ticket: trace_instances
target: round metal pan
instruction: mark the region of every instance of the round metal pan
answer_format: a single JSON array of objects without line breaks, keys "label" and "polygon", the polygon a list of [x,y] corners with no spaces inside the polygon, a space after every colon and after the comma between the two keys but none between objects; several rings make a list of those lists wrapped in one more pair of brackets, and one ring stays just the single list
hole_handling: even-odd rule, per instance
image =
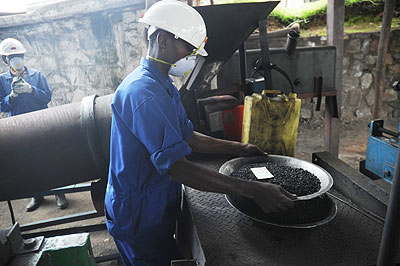
[{"label": "round metal pan", "polygon": [[304,196],[299,200],[294,202],[294,207],[284,212],[270,214],[263,212],[261,208],[251,199],[238,196],[226,195],[227,201],[241,213],[256,221],[266,224],[276,226],[290,228],[311,228],[325,224],[332,220],[335,216],[337,212],[337,207],[334,201],[324,193],[328,191],[334,183],[329,173],[314,164],[290,157],[274,155],[270,155],[267,157],[253,157],[237,158],[224,163],[220,168],[219,172],[226,175],[230,175],[244,165],[253,163],[268,162],[284,165],[297,168],[302,168],[312,173],[318,177],[321,182],[321,188],[318,192]]},{"label": "round metal pan", "polygon": [[269,214],[262,211],[262,210],[253,200],[243,197],[235,197],[226,195],[226,198],[229,204],[246,216],[256,221],[266,224],[280,227],[291,228],[313,228],[327,223],[335,217],[337,212],[337,207],[334,201],[329,196],[325,195],[306,201],[300,201],[294,202],[294,207],[284,212],[278,213],[273,213]]},{"label": "round metal pan", "polygon": [[244,165],[255,163],[267,162],[289,166],[295,168],[301,168],[310,172],[316,176],[320,180],[321,186],[320,190],[316,192],[311,194],[297,197],[297,200],[307,200],[315,198],[327,192],[331,188],[333,184],[333,180],[331,176],[327,171],[316,165],[308,162],[291,157],[276,155],[267,155],[269,156],[251,157],[244,157],[236,158],[226,162],[220,167],[219,172],[226,175],[230,175]]}]

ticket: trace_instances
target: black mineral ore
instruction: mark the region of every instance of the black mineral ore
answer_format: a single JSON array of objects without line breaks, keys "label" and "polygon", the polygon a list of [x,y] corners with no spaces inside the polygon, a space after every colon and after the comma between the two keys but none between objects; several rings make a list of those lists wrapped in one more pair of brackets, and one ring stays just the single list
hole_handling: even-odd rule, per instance
[{"label": "black mineral ore", "polygon": [[[231,174],[232,177],[240,179],[262,182],[266,182],[275,184],[279,185],[290,193],[294,193],[298,196],[302,196],[311,194],[317,192],[321,188],[320,180],[313,174],[305,170],[300,168],[296,168],[284,165],[265,162],[263,163],[257,163],[245,165]],[[257,179],[256,177],[250,169],[258,167],[266,167],[274,177],[267,179]]]}]

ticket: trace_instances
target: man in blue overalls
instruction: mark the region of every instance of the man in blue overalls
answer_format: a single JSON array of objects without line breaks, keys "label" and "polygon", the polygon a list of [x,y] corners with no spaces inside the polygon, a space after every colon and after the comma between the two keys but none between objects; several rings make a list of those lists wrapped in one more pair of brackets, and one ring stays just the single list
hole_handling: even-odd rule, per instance
[{"label": "man in blue overalls", "polygon": [[200,14],[193,8],[180,1],[159,1],[151,7],[140,21],[148,26],[149,49],[146,58],[142,58],[140,66],[126,77],[117,89],[112,104],[112,114],[110,160],[109,174],[105,200],[106,221],[108,230],[113,237],[125,265],[162,265],[169,266],[171,259],[180,257],[173,237],[179,207],[182,183],[200,190],[246,196],[253,199],[267,212],[285,210],[293,205],[292,200],[295,196],[275,185],[235,179],[186,160],[185,156],[193,151],[232,154],[243,156],[265,155],[256,145],[216,139],[193,131],[192,123],[188,119],[180,100],[180,95],[168,74],[179,76],[187,74],[194,66],[196,55],[208,56],[204,48],[207,39],[205,24]]},{"label": "man in blue overalls", "polygon": [[[13,116],[48,108],[47,104],[50,102],[52,94],[46,79],[39,71],[29,68],[29,69],[25,66],[24,55],[26,51],[21,42],[13,38],[6,38],[0,44],[0,53],[4,62],[9,66],[9,70],[7,72],[0,74],[0,112],[8,112],[8,116]],[[26,207],[27,212],[33,211],[39,207],[44,198],[42,197],[34,197]],[[69,205],[63,193],[56,196],[56,202],[59,208],[64,209]]]}]

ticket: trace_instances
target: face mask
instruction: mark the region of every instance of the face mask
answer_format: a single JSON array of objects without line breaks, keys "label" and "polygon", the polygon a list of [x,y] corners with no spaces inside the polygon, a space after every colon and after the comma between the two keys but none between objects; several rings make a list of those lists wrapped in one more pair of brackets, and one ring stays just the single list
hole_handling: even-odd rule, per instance
[{"label": "face mask", "polygon": [[24,66],[24,59],[21,57],[14,57],[9,61],[9,65],[15,70],[19,70],[23,68]]},{"label": "face mask", "polygon": [[169,71],[169,74],[177,77],[181,77],[186,76],[194,69],[195,65],[195,61],[196,57],[195,56],[191,56],[189,57],[185,57],[179,60],[172,65]]}]

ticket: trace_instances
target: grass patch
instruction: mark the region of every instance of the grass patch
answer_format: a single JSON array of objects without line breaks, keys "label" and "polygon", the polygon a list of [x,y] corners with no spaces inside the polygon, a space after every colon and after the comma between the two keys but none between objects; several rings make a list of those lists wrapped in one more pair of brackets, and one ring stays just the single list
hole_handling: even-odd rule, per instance
[{"label": "grass patch", "polygon": [[354,4],[366,2],[368,2],[374,5],[377,5],[379,3],[385,1],[383,0],[345,0],[345,5],[348,6]]},{"label": "grass patch", "polygon": [[[350,23],[345,23],[344,28],[344,32],[349,34],[351,33],[380,32],[381,28],[381,22],[375,23],[374,23],[366,21],[365,22],[349,24]],[[327,35],[326,26],[316,26],[318,27],[313,27],[309,29],[301,29],[301,36],[303,37],[320,36],[325,36]],[[400,27],[400,18],[395,17],[397,18],[393,18],[391,26],[392,29]],[[277,28],[273,30],[277,30],[279,28]]]},{"label": "grass patch", "polygon": [[[345,33],[349,33],[368,32],[379,32],[381,29],[381,21],[375,22],[364,21],[364,22],[349,24],[351,23],[345,23],[344,28]],[[391,27],[392,29],[400,27],[400,18],[393,18],[392,20]]]},{"label": "grass patch", "polygon": [[302,6],[298,8],[294,9],[287,8],[283,6],[283,3],[281,3],[271,12],[271,16],[275,17],[283,23],[285,24],[289,24],[296,21],[302,21],[307,23],[308,19],[317,15],[324,14],[326,13],[327,5],[327,0],[321,0],[317,2],[307,3]]},{"label": "grass patch", "polygon": [[[271,18],[276,20],[283,25],[286,26],[294,22],[300,22],[303,28],[307,28],[309,23],[318,20],[323,20],[326,18],[327,4],[328,0],[322,0],[315,2],[307,3],[295,8],[286,8],[283,1],[271,12],[270,17]],[[367,21],[375,23],[376,22],[380,22],[382,16],[377,16],[376,11],[383,7],[384,0],[345,0],[346,12],[346,21],[348,21],[348,25],[358,23],[362,23]],[[214,0],[215,4],[234,3],[255,2],[264,1],[262,0]],[[364,10],[369,10],[371,15],[365,16]]]},{"label": "grass patch", "polygon": [[351,26],[355,24],[375,23],[381,23],[382,21],[382,17],[378,16],[367,15],[361,16],[363,15],[358,15],[360,16],[349,17],[347,21],[345,21],[344,25],[347,26]]},{"label": "grass patch", "polygon": [[[280,3],[271,13],[268,20],[268,26],[269,30],[274,30],[281,29],[294,22],[300,23],[301,31],[301,36],[313,36],[317,35],[322,36],[326,35],[326,20],[327,4],[328,0],[321,0],[316,2],[307,3],[297,8],[285,8],[284,3]],[[380,31],[384,6],[384,0],[345,0],[345,20],[344,29],[345,33],[368,32]],[[399,4],[396,4],[391,27],[396,28],[400,27]],[[257,2],[262,2],[265,0],[214,0],[214,4],[234,3]],[[201,0],[207,2],[208,0]]]}]

